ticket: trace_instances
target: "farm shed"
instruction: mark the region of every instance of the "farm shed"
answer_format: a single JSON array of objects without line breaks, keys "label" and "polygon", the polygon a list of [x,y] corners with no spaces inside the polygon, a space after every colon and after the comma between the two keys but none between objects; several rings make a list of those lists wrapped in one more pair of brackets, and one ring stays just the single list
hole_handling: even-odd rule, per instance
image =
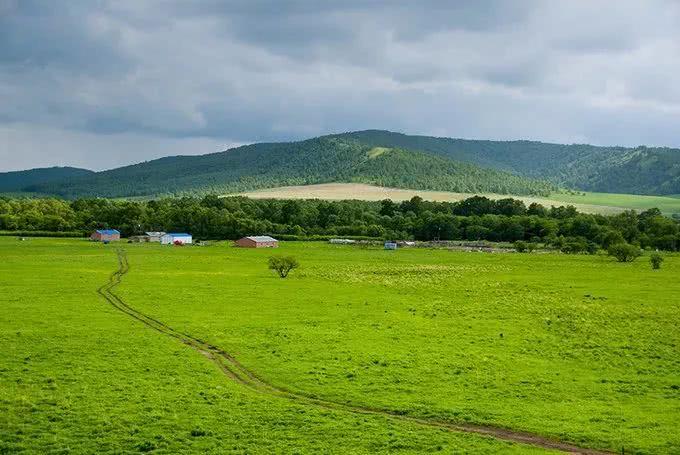
[{"label": "farm shed", "polygon": [[397,248],[397,243],[395,242],[385,242],[384,245],[384,249],[387,250],[396,250]]},{"label": "farm shed", "polygon": [[278,240],[275,239],[269,236],[250,236],[239,239],[234,244],[239,247],[252,248],[274,248],[278,247]]},{"label": "farm shed", "polygon": [[339,239],[331,239],[330,238],[329,243],[334,244],[353,244],[357,242],[355,240],[347,239],[343,239],[337,238]]},{"label": "farm shed", "polygon": [[163,244],[192,244],[192,235],[185,233],[166,233],[160,237],[160,243]]},{"label": "farm shed", "polygon": [[145,237],[148,239],[145,241],[152,242],[161,242],[161,240],[162,236],[166,234],[165,232],[156,231],[153,231],[149,232],[145,232]]},{"label": "farm shed", "polygon": [[120,231],[113,229],[103,229],[101,230],[97,230],[90,235],[90,240],[95,241],[107,242],[120,240]]}]

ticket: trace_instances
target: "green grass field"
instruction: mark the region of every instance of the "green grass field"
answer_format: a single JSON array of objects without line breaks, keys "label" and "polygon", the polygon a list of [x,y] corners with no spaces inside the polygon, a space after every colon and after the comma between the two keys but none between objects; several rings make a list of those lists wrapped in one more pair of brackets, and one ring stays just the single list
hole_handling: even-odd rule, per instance
[{"label": "green grass field", "polygon": [[[417,195],[426,200],[456,202],[476,195],[472,193],[457,193],[442,191],[433,191],[390,188],[354,183],[329,183],[323,184],[272,188],[240,193],[251,198],[298,199],[320,199],[335,200],[352,199],[376,201],[389,198],[395,201],[407,200]],[[574,205],[580,212],[589,213],[615,214],[630,208],[639,212],[652,208],[658,208],[666,215],[680,213],[680,196],[653,196],[605,193],[583,193],[579,194],[553,193],[548,197],[505,195],[485,193],[480,195],[493,199],[511,198],[522,200],[527,205],[535,202],[547,206]]]},{"label": "green grass field", "polygon": [[678,195],[666,196],[656,196],[625,194],[603,193],[593,193],[587,192],[582,195],[562,193],[555,193],[550,196],[551,199],[571,204],[577,204],[616,207],[640,211],[653,208],[657,208],[666,215],[670,215],[675,213],[680,214],[680,198]]},{"label": "green grass field", "polygon": [[[408,417],[508,428],[589,447],[629,453],[678,453],[680,449],[680,307],[680,256],[667,257],[661,270],[652,271],[645,257],[632,264],[618,264],[603,256],[493,254],[422,250],[389,251],[312,243],[284,243],[276,253],[296,255],[303,267],[282,281],[265,268],[271,250],[238,249],[220,242],[208,247],[164,247],[148,244],[123,245],[131,268],[115,291],[128,305],[184,333],[223,349],[273,386],[349,406],[377,408]],[[535,453],[542,449],[462,432],[454,432],[388,416],[333,409],[254,390],[228,378],[216,365],[190,347],[148,327],[114,308],[96,292],[118,267],[115,247],[74,240],[0,238],[0,453],[118,453],[151,451],[155,453],[410,453],[442,451],[446,453]]]}]

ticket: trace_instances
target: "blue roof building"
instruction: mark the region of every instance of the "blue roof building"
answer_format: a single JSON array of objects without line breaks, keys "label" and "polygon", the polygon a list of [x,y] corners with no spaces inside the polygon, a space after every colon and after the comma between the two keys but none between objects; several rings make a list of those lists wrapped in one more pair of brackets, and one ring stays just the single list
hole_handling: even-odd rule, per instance
[{"label": "blue roof building", "polygon": [[113,229],[98,229],[90,235],[90,239],[94,241],[108,242],[114,240],[120,240],[120,231]]}]

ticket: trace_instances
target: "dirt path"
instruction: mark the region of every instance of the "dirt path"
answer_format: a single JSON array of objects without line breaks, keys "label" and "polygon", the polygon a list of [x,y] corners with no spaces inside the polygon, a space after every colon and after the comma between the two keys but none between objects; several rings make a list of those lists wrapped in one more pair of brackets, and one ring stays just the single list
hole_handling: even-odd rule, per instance
[{"label": "dirt path", "polygon": [[530,433],[516,431],[499,427],[450,422],[407,416],[388,410],[366,406],[354,405],[323,399],[297,391],[293,391],[281,386],[273,385],[242,365],[231,355],[219,348],[187,334],[181,333],[160,321],[142,313],[131,307],[111,291],[120,283],[122,278],[130,269],[126,254],[123,250],[118,250],[119,268],[110,277],[108,282],[99,288],[97,292],[115,308],[155,330],[172,337],[191,347],[214,363],[231,379],[255,391],[288,399],[300,403],[309,404],[328,409],[345,411],[355,413],[379,415],[424,426],[432,427],[455,431],[479,434],[511,442],[520,443],[542,448],[577,454],[611,454],[608,452],[585,448]]}]

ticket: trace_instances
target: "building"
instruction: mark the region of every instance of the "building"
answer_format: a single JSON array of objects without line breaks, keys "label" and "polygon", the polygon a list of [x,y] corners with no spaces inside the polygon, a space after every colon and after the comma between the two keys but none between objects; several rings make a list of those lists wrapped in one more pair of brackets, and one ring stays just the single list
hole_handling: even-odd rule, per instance
[{"label": "building", "polygon": [[351,239],[345,239],[338,238],[334,239],[330,239],[329,242],[329,243],[334,244],[352,244],[356,243],[356,241]]},{"label": "building", "polygon": [[166,234],[165,232],[157,231],[154,231],[150,232],[145,232],[145,236],[148,237],[146,241],[151,242],[161,242],[161,240],[162,236]]},{"label": "building", "polygon": [[160,244],[170,244],[183,245],[192,243],[192,235],[185,233],[165,233],[160,238]]},{"label": "building", "polygon": [[269,236],[250,236],[239,239],[234,244],[239,247],[252,248],[274,248],[278,247],[278,240],[275,239]]},{"label": "building", "polygon": [[385,242],[384,245],[384,249],[387,250],[396,250],[397,248],[397,243],[395,242]]},{"label": "building", "polygon": [[114,241],[120,240],[120,231],[113,229],[100,229],[102,230],[97,230],[90,235],[90,240],[95,241],[105,242]]},{"label": "building", "polygon": [[130,236],[128,239],[128,243],[140,243],[157,242],[161,242],[161,237],[167,233],[163,232],[157,232],[147,232],[143,235]]}]

